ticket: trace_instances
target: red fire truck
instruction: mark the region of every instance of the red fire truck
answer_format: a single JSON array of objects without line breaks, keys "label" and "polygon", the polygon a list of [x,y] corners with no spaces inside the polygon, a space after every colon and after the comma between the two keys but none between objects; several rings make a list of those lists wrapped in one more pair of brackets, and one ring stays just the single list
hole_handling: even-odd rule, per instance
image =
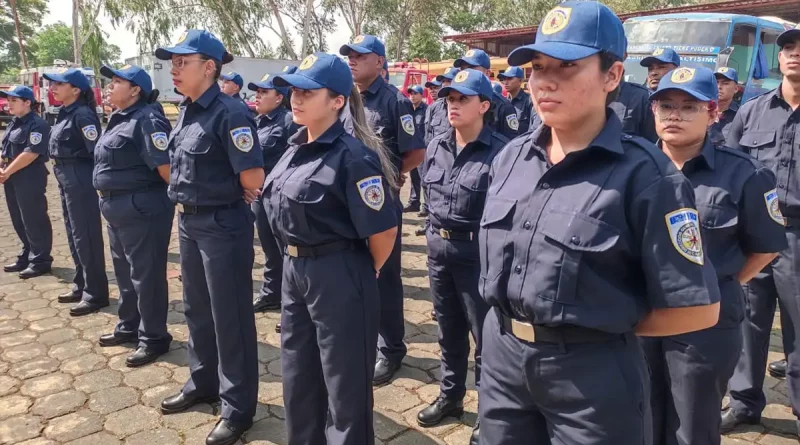
[{"label": "red fire truck", "polygon": [[61,60],[55,60],[53,66],[32,68],[20,71],[20,83],[33,89],[36,100],[42,104],[42,116],[49,124],[53,125],[55,121],[61,106],[61,102],[55,100],[50,87],[50,82],[43,77],[44,74],[54,74],[62,72],[67,69],[75,67],[79,68],[88,78],[94,94],[97,106],[96,111],[101,120],[103,115],[101,90],[93,69],[84,67],[78,67],[71,63]]},{"label": "red fire truck", "polygon": [[[419,85],[424,86],[427,81],[436,76],[429,76],[428,71],[429,63],[427,59],[420,59],[416,58],[409,62],[395,62],[389,63],[389,82],[400,90],[404,95],[408,96],[408,88],[414,85]],[[427,88],[425,90],[425,96],[426,103],[430,105],[435,100],[431,96]]]}]

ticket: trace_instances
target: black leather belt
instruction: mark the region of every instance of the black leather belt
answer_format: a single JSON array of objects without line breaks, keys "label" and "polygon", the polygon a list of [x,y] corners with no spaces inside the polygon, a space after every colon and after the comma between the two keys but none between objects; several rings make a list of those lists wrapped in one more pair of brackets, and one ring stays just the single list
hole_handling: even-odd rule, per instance
[{"label": "black leather belt", "polygon": [[63,165],[83,163],[92,163],[93,161],[92,159],[84,158],[55,158],[54,156],[53,160],[55,165]]},{"label": "black leather belt", "polygon": [[431,226],[431,231],[439,235],[444,239],[451,240],[458,240],[471,241],[477,239],[477,232],[469,231],[460,231],[438,228],[438,229]]},{"label": "black leather belt", "polygon": [[551,327],[540,325],[535,325],[514,319],[502,314],[498,311],[499,318],[505,332],[525,342],[535,343],[573,344],[584,343],[606,343],[617,340],[624,340],[624,334],[614,334],[593,329],[572,325],[563,325],[555,327]]},{"label": "black leather belt", "polygon": [[162,190],[166,193],[166,184],[164,185],[156,185],[139,189],[123,190],[108,191],[96,190],[99,197],[106,198],[110,198],[128,195],[136,193],[142,193],[151,191]]},{"label": "black leather belt", "polygon": [[285,250],[286,254],[292,257],[316,257],[347,250],[351,250],[364,243],[352,240],[341,240],[315,246],[298,246],[288,245]]},{"label": "black leather belt", "polygon": [[179,212],[183,214],[195,214],[208,213],[223,209],[230,209],[239,207],[243,205],[245,201],[241,200],[233,203],[220,205],[205,205],[201,206],[178,203],[177,206]]}]

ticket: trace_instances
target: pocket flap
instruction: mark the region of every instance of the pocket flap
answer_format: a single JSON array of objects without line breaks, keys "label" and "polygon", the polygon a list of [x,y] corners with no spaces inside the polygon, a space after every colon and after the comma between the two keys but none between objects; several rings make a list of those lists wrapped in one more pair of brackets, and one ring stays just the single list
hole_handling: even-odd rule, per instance
[{"label": "pocket flap", "polygon": [[517,201],[513,199],[498,197],[493,197],[488,199],[487,198],[480,226],[483,227],[501,221],[511,214],[513,209],[514,209]]},{"label": "pocket flap", "polygon": [[313,204],[321,201],[325,193],[325,189],[319,184],[306,180],[293,181],[289,180],[282,185],[282,193],[288,198],[293,201],[304,204]]},{"label": "pocket flap", "polygon": [[188,153],[193,154],[205,154],[209,152],[212,144],[212,140],[205,138],[200,138],[189,136],[183,138],[180,145],[182,149]]},{"label": "pocket flap", "polygon": [[698,210],[700,214],[703,228],[710,229],[718,229],[732,227],[738,225],[738,209],[719,206],[704,206],[700,205]]},{"label": "pocket flap", "polygon": [[436,166],[432,166],[427,169],[424,179],[424,182],[429,183],[434,183],[438,182],[443,178],[444,174],[444,169]]},{"label": "pocket flap", "polygon": [[602,221],[586,215],[574,212],[559,210],[551,210],[542,225],[541,231],[545,236],[570,249],[591,252],[599,252],[607,250],[616,244],[619,239],[619,231],[614,227]]},{"label": "pocket flap", "polygon": [[775,141],[776,133],[775,131],[751,131],[742,135],[740,139],[739,144],[746,147],[754,148],[770,144]]}]

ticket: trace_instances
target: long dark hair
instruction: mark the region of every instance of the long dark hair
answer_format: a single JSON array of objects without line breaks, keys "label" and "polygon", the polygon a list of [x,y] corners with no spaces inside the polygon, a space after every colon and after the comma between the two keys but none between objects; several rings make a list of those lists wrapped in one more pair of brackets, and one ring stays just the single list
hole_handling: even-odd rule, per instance
[{"label": "long dark hair", "polygon": [[81,91],[78,97],[78,100],[84,103],[92,109],[92,111],[96,110],[97,104],[95,98],[93,89],[90,88],[86,90],[81,90]]},{"label": "long dark hair", "polygon": [[157,100],[161,92],[157,89],[153,89],[150,94],[145,94],[144,91],[140,90],[139,96],[141,100],[143,100],[148,104],[154,104]]}]

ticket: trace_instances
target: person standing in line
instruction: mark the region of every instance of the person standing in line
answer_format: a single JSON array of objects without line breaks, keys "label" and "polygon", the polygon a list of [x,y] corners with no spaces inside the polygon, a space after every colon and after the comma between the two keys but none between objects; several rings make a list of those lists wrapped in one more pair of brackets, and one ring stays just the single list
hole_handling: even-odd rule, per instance
[{"label": "person standing in line", "polygon": [[720,67],[715,71],[715,75],[717,82],[719,99],[718,104],[718,116],[717,120],[711,127],[712,135],[717,143],[724,144],[727,135],[732,122],[739,108],[739,104],[733,99],[738,91],[738,74],[735,69],[728,67]]},{"label": "person standing in line", "polygon": [[[408,90],[409,98],[413,107],[413,117],[417,132],[423,135],[425,130],[424,125],[424,119],[427,107],[424,101],[424,88],[420,85],[412,85]],[[421,188],[420,169],[422,164],[416,168],[412,169],[410,173],[411,185],[410,195],[408,204],[403,209],[404,213],[421,212],[421,196],[422,192]]]},{"label": "person standing in line", "polygon": [[510,96],[511,103],[516,111],[519,124],[519,134],[523,134],[527,132],[530,127],[530,123],[534,121],[535,117],[535,113],[530,95],[522,87],[522,83],[525,79],[524,71],[521,67],[509,66],[504,72],[499,74],[498,78],[503,84]]}]

